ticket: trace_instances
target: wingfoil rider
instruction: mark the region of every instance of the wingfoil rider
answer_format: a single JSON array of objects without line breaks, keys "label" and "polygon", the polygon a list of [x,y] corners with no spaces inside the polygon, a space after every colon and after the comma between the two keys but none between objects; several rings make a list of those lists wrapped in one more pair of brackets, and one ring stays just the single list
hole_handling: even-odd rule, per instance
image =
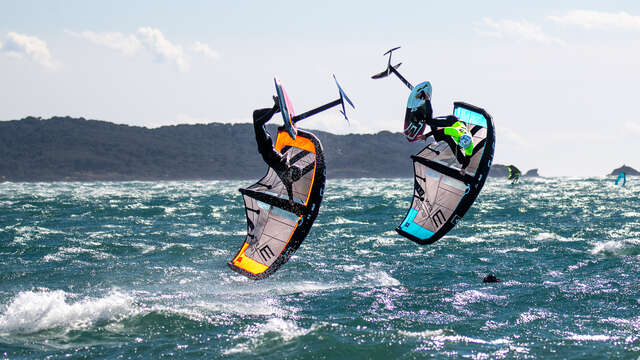
[{"label": "wingfoil rider", "polygon": [[[456,116],[452,115],[443,116],[434,118],[431,102],[432,90],[431,82],[427,81],[419,84],[414,88],[409,96],[405,118],[405,135],[410,142],[421,140],[426,140],[429,136],[433,136],[436,141],[444,141],[448,144],[461,166],[460,174],[464,174],[466,168],[469,164],[474,148],[472,137],[465,124],[459,120]],[[425,125],[429,126],[431,131],[424,135]]]},{"label": "wingfoil rider", "polygon": [[[274,96],[275,105],[271,108],[256,109],[253,113],[253,120],[254,128],[258,150],[266,164],[275,170],[282,179],[290,184],[300,179],[302,172],[299,166],[289,164],[289,159],[274,148],[272,140],[265,127],[266,123],[272,118],[274,114],[280,111],[278,98]],[[290,195],[290,201],[292,200]]]}]

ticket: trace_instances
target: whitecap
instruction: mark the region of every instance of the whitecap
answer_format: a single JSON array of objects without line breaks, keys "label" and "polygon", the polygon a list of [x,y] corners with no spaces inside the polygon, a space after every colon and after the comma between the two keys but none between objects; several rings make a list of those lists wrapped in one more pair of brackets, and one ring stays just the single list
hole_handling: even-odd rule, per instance
[{"label": "whitecap", "polygon": [[17,226],[12,229],[17,233],[13,240],[13,243],[20,244],[25,244],[31,240],[39,240],[44,239],[46,235],[61,234],[65,234],[64,232],[43,227],[35,226]]},{"label": "whitecap", "polygon": [[374,240],[373,247],[389,246],[393,246],[394,245],[400,241],[405,241],[397,237],[392,238],[388,237],[373,237],[369,240]]},{"label": "whitecap", "polygon": [[142,254],[146,254],[152,252],[156,250],[156,246],[146,244],[142,243],[135,243],[131,245],[134,247],[140,249]]},{"label": "whitecap", "polygon": [[498,253],[521,252],[536,252],[540,249],[536,248],[532,248],[514,247],[516,248],[511,248],[495,250]]},{"label": "whitecap", "polygon": [[508,344],[511,342],[507,339],[486,340],[474,338],[458,335],[437,335],[432,337],[433,340],[439,342],[459,342],[480,344],[493,345],[499,345]]},{"label": "whitecap", "polygon": [[482,301],[494,301],[504,299],[506,299],[506,296],[502,296],[494,295],[486,293],[476,290],[468,290],[463,292],[455,294],[453,299],[446,299],[455,305],[461,306]]},{"label": "whitecap", "polygon": [[163,245],[164,246],[160,249],[163,251],[167,250],[171,248],[177,247],[187,249],[192,249],[193,247],[192,245],[183,243],[170,243]]},{"label": "whitecap", "polygon": [[133,312],[133,298],[125,294],[115,291],[102,298],[88,298],[69,304],[66,299],[72,295],[60,290],[52,291],[46,290],[44,291],[24,291],[17,294],[10,303],[6,305],[0,317],[0,333],[10,333],[27,334],[55,328],[73,329],[87,327],[98,321],[104,321],[117,320],[128,315]]},{"label": "whitecap", "polygon": [[360,272],[365,270],[365,265],[338,265],[337,268],[341,268],[343,271],[354,272]]},{"label": "whitecap", "polygon": [[[206,312],[234,314],[242,315],[257,316],[284,315],[285,312],[282,307],[278,304],[263,298],[256,300],[236,297],[229,301],[212,300],[214,301],[201,301],[196,303],[195,306]],[[203,312],[199,311],[196,313],[200,314]]]},{"label": "whitecap", "polygon": [[69,247],[67,248],[59,248],[57,252],[53,254],[48,254],[44,256],[42,260],[45,262],[56,262],[65,260],[76,256],[80,254],[89,254],[95,259],[101,260],[109,258],[116,258],[113,255],[103,252],[92,249],[77,247]]},{"label": "whitecap", "polygon": [[481,243],[488,242],[484,239],[479,237],[472,236],[468,236],[470,237],[457,237],[457,241],[461,242],[462,243]]},{"label": "whitecap", "polygon": [[584,239],[576,238],[567,238],[554,233],[544,232],[538,234],[532,239],[535,241],[540,241],[553,240],[561,242],[566,242],[581,241]]},{"label": "whitecap", "polygon": [[223,354],[228,355],[240,353],[250,352],[254,349],[259,347],[264,344],[269,339],[266,337],[270,335],[284,342],[288,342],[296,338],[309,334],[319,328],[319,325],[314,324],[308,329],[300,326],[293,321],[279,318],[273,318],[262,324],[254,324],[247,326],[243,332],[235,336],[233,340],[244,339],[248,340],[238,344],[229,349],[223,351]]},{"label": "whitecap", "polygon": [[594,255],[621,256],[630,255],[636,255],[640,254],[640,241],[633,239],[629,240],[612,240],[601,243],[596,243],[590,252]]},{"label": "whitecap", "polygon": [[444,331],[442,329],[438,329],[436,330],[426,330],[419,332],[415,332],[401,330],[397,332],[401,335],[407,337],[428,338],[436,336],[443,335]]},{"label": "whitecap", "polygon": [[398,286],[402,284],[397,280],[387,273],[383,271],[374,271],[356,275],[354,279],[354,283],[360,286],[373,287],[387,287]]},{"label": "whitecap", "polygon": [[630,211],[620,214],[625,217],[630,217],[636,219],[640,218],[640,213],[633,211]]},{"label": "whitecap", "polygon": [[340,216],[336,216],[333,221],[325,224],[328,225],[335,225],[354,224],[365,225],[369,225],[369,223],[355,220],[348,219]]},{"label": "whitecap", "polygon": [[545,310],[537,309],[530,309],[529,311],[520,314],[517,321],[515,322],[518,324],[522,324],[532,322],[537,320],[542,319],[548,318],[552,316],[552,314]]},{"label": "whitecap", "polygon": [[585,341],[598,341],[603,342],[601,341],[617,340],[618,338],[619,337],[604,335],[598,335],[582,334],[584,335],[578,334],[568,333],[569,336],[564,338],[568,340]]}]

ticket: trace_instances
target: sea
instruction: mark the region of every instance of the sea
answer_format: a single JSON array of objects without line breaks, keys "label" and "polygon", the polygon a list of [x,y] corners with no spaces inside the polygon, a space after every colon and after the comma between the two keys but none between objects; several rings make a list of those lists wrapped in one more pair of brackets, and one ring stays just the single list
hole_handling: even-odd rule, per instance
[{"label": "sea", "polygon": [[[228,269],[227,264],[241,247],[248,226],[239,189],[253,181],[104,182],[0,183],[0,359],[413,359],[436,358],[505,359],[640,359],[640,178],[628,177],[626,187],[616,186],[613,178],[523,178],[515,186],[503,179],[490,178],[475,203],[452,231],[434,244],[421,246],[400,236],[394,230],[406,214],[413,191],[413,179],[366,179],[328,180],[321,209],[313,228],[294,256],[271,277],[255,282]],[[492,272],[500,283],[483,283],[483,277]]]}]

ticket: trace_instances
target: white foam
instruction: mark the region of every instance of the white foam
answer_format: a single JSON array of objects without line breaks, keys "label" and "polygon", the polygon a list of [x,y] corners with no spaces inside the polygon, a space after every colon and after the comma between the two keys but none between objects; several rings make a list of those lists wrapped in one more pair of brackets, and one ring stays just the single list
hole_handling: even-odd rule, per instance
[{"label": "white foam", "polygon": [[518,324],[528,323],[536,320],[548,318],[549,317],[553,315],[548,312],[544,310],[543,310],[532,309],[525,313],[520,314],[519,319],[515,322]]},{"label": "white foam", "polygon": [[259,302],[252,299],[236,298],[235,301],[202,301],[195,304],[195,306],[207,312],[233,314],[255,316],[285,315],[285,312],[280,305],[272,301],[261,299]]},{"label": "white foam", "polygon": [[64,232],[37,226],[18,226],[12,228],[17,233],[13,240],[13,243],[18,244],[25,244],[31,240],[43,240],[46,236],[56,234],[65,234]]},{"label": "white foam", "polygon": [[398,242],[404,240],[397,238],[399,237],[374,237],[369,239],[374,240],[373,247],[389,246],[393,246],[394,245]]},{"label": "white foam", "polygon": [[183,243],[167,243],[169,244],[165,244],[161,249],[163,251],[176,247],[188,249],[192,249],[193,247],[192,245]]},{"label": "white foam", "polygon": [[[308,292],[314,292],[329,291],[353,286],[351,284],[334,282],[327,283],[311,281],[283,282],[267,282],[257,283],[244,276],[233,273],[225,273],[220,275],[224,286],[215,288],[212,292],[215,296],[231,297],[235,299],[239,296],[248,296],[252,298],[261,297],[257,295],[269,296],[274,295],[284,295]],[[230,303],[234,304],[237,302],[233,301]]]},{"label": "white foam", "polygon": [[112,255],[104,252],[97,251],[97,250],[78,247],[70,247],[68,248],[59,248],[55,254],[49,254],[44,256],[43,259],[44,262],[56,262],[65,260],[76,256],[80,254],[89,254],[95,259],[101,260],[109,258],[116,258]]},{"label": "white foam", "polygon": [[535,241],[540,241],[553,240],[561,242],[568,242],[581,241],[584,239],[576,238],[568,238],[558,235],[554,233],[544,232],[538,234],[532,239]]},{"label": "white foam", "polygon": [[87,327],[98,321],[117,320],[132,313],[133,298],[125,294],[115,291],[102,298],[88,298],[72,303],[67,303],[67,298],[72,296],[61,290],[52,291],[46,290],[44,291],[26,291],[18,293],[9,304],[5,306],[0,317],[0,333],[11,333],[28,334],[48,329],[59,328],[69,329]]},{"label": "white foam", "polygon": [[212,256],[225,256],[230,254],[230,251],[225,249],[215,248],[206,248],[206,247],[203,249],[207,250],[209,255]]},{"label": "white foam", "polygon": [[640,332],[640,317],[638,317],[630,319],[626,319],[611,317],[608,318],[600,320],[601,323],[608,323],[613,324],[620,327],[625,327],[627,328],[632,327],[635,331]]},{"label": "white foam", "polygon": [[278,286],[275,290],[277,294],[282,295],[299,293],[306,292],[315,292],[331,290],[340,289],[348,286],[345,284],[323,283],[319,282],[307,281],[301,281],[303,282],[287,283],[281,285],[283,286],[278,285]]},{"label": "white foam", "polygon": [[390,275],[383,271],[375,271],[370,273],[360,274],[354,277],[354,282],[360,286],[373,287],[387,287],[398,286],[402,284]]},{"label": "white foam", "polygon": [[365,265],[338,265],[337,267],[342,269],[343,271],[354,272],[361,272],[365,270]]},{"label": "white foam", "polygon": [[486,240],[478,237],[472,236],[468,237],[457,237],[457,241],[458,241],[462,243],[482,243],[487,242]]},{"label": "white foam", "polygon": [[294,321],[278,318],[273,318],[262,324],[254,324],[247,326],[245,330],[240,334],[234,336],[234,340],[246,338],[248,340],[222,352],[226,355],[249,352],[265,343],[269,339],[266,337],[274,337],[283,342],[288,342],[296,338],[307,335],[318,328],[318,325],[313,324],[310,328],[306,329],[298,325]]},{"label": "white foam", "polygon": [[590,252],[594,255],[611,255],[615,256],[622,255],[634,255],[640,253],[640,241],[633,239],[629,240],[612,240],[601,243],[596,243],[593,248]]},{"label": "white foam", "polygon": [[525,236],[529,233],[522,231],[518,231],[506,229],[500,229],[498,226],[495,230],[491,232],[492,237],[496,237],[501,236],[506,237],[521,236]]},{"label": "white foam", "polygon": [[498,322],[491,320],[487,320],[489,321],[486,321],[484,326],[481,329],[485,331],[489,330],[493,330],[509,325],[509,323],[508,321],[502,322]]},{"label": "white foam", "polygon": [[442,329],[439,329],[435,330],[425,330],[421,332],[413,332],[400,330],[398,333],[403,336],[408,337],[424,338],[428,338],[436,336],[443,335],[444,331]]},{"label": "white foam", "polygon": [[540,249],[536,248],[532,248],[514,247],[516,248],[511,248],[496,250],[497,253],[501,253],[518,252],[536,252]]},{"label": "white foam", "polygon": [[636,219],[640,218],[640,213],[638,212],[632,211],[628,211],[630,212],[625,212],[621,214],[622,216],[629,217]]},{"label": "white foam", "polygon": [[146,244],[142,243],[133,243],[132,246],[140,249],[142,254],[146,254],[152,252],[156,250],[156,246]]},{"label": "white foam", "polygon": [[474,290],[468,290],[460,293],[456,293],[452,301],[454,305],[463,306],[472,303],[476,303],[481,301],[485,301],[489,300],[494,301],[502,299],[506,299],[506,296],[500,296],[488,294],[480,291]]},{"label": "white foam", "polygon": [[448,342],[459,342],[480,344],[497,345],[509,344],[511,342],[507,339],[503,339],[489,340],[478,339],[465,336],[457,335],[437,335],[432,337],[433,340],[441,343]]},{"label": "white foam", "polygon": [[349,219],[339,216],[338,216],[334,218],[334,220],[326,224],[327,225],[337,225],[350,224],[369,225],[369,223]]},{"label": "white foam", "polygon": [[569,333],[569,336],[565,338],[569,340],[586,341],[603,341],[616,340],[619,338],[606,335],[584,335]]},{"label": "white foam", "polygon": [[[89,232],[85,235],[89,237],[87,238],[96,239],[109,239],[118,236],[118,234],[115,234],[111,232],[101,231],[98,231],[94,232]],[[101,243],[95,242],[89,243],[91,242],[84,242],[85,245],[101,245]]]},{"label": "white foam", "polygon": [[603,243],[597,243],[591,251],[591,253],[595,255],[600,253],[604,254],[614,254],[620,252],[623,248],[624,244],[622,242],[618,241],[611,240]]}]

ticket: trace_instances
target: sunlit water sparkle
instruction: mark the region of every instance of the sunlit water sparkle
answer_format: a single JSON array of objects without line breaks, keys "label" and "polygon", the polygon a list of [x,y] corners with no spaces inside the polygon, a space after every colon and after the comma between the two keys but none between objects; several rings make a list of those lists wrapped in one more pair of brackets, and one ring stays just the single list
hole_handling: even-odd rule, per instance
[{"label": "sunlit water sparkle", "polygon": [[[413,184],[411,179],[358,179],[329,181],[320,213],[310,234],[292,259],[270,278],[256,283],[229,270],[226,264],[238,250],[247,227],[239,189],[251,181],[0,184],[0,358],[74,358],[244,358],[373,359],[443,357],[508,358],[639,358],[640,346],[640,179],[630,177],[625,188],[613,186],[613,178],[556,178],[524,179],[517,185],[491,178],[471,210],[450,234],[432,245],[420,246],[398,236],[393,230],[407,212]],[[491,271],[503,280],[498,284],[482,284],[482,278]]]}]

